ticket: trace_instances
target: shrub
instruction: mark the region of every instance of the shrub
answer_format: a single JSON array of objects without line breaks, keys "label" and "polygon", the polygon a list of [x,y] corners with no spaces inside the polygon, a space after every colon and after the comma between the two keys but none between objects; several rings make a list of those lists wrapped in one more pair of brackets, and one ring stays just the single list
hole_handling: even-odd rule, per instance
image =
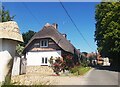
[{"label": "shrub", "polygon": [[70,55],[65,55],[63,56],[63,60],[61,60],[62,58],[59,57],[55,59],[55,62],[53,62],[53,59],[55,58],[51,57],[49,61],[54,72],[58,75],[59,75],[59,72],[63,71],[64,72],[66,70],[70,70],[73,66],[74,68],[74,64],[72,60],[74,58]]},{"label": "shrub", "polygon": [[63,58],[64,61],[66,66],[65,67],[66,70],[69,70],[74,67],[73,56],[69,54],[70,55],[64,55]]},{"label": "shrub", "polygon": [[60,73],[63,69],[64,67],[63,63],[64,65],[64,63],[60,58],[59,56],[56,60],[55,58],[55,62],[53,62],[53,58],[49,58],[51,59],[49,61],[54,72],[58,75],[59,75],[59,71]]}]

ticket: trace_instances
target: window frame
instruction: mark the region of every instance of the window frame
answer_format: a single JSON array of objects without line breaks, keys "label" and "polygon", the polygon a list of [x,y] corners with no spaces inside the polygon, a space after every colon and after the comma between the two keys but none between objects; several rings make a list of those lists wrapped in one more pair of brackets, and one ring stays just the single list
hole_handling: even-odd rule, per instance
[{"label": "window frame", "polygon": [[41,62],[42,65],[48,65],[48,57],[42,57]]},{"label": "window frame", "polygon": [[[48,47],[48,40],[47,39],[40,40],[40,47]],[[43,42],[43,46],[42,46],[42,42]],[[45,46],[45,43],[46,43],[46,46]],[[47,41],[45,42],[45,41]]]}]

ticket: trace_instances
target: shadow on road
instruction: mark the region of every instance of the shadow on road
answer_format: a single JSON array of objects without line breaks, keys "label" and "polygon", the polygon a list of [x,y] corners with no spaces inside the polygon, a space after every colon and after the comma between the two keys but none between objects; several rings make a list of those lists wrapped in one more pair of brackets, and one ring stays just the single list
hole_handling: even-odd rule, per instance
[{"label": "shadow on road", "polygon": [[94,66],[93,68],[101,70],[107,70],[111,71],[120,72],[120,67],[116,67],[106,66]]}]

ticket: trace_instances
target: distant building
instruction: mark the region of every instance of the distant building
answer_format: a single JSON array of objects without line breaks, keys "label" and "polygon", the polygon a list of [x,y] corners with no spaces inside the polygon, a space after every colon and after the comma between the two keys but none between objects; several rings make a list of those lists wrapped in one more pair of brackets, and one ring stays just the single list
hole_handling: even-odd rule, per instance
[{"label": "distant building", "polygon": [[103,65],[103,59],[99,52],[97,54],[97,63],[101,65]]},{"label": "distant building", "polygon": [[104,57],[106,58],[103,58],[103,66],[110,66],[109,58],[108,57]]}]

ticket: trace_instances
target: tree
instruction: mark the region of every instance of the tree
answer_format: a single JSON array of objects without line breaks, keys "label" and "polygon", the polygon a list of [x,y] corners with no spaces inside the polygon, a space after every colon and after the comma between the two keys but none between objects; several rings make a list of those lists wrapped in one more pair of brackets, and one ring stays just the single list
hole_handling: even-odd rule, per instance
[{"label": "tree", "polygon": [[2,9],[0,9],[1,10],[3,11],[0,11],[1,15],[0,13],[1,20],[2,22],[13,21],[13,20],[15,16],[10,16],[10,14],[9,10],[5,10],[4,6],[2,6]]},{"label": "tree", "polygon": [[31,30],[30,30],[27,32],[22,34],[24,42],[25,43],[20,44],[23,46],[25,46],[32,37],[36,32],[35,32]]},{"label": "tree", "polygon": [[97,42],[98,50],[101,54],[102,56],[111,58],[112,62],[112,65],[114,65],[118,66],[118,56],[120,56],[119,52],[120,54],[120,2],[102,2],[96,6],[96,11],[95,15],[96,23],[95,40]]},{"label": "tree", "polygon": [[21,56],[24,49],[24,47],[22,45],[21,47],[19,43],[16,47],[16,49],[17,53]]}]

